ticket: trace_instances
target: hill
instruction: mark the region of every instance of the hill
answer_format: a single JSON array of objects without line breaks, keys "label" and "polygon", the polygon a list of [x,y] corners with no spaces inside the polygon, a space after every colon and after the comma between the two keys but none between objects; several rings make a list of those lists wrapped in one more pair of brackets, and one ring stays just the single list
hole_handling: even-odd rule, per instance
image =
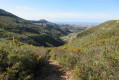
[{"label": "hill", "polygon": [[6,16],[10,17],[19,18],[13,14],[6,11],[2,9],[0,9],[0,15],[2,16]]},{"label": "hill", "polygon": [[77,38],[68,44],[63,46],[63,47],[56,48],[51,51],[52,55],[52,59],[58,60],[60,64],[66,68],[66,69],[71,70],[73,69],[73,73],[74,80],[100,80],[98,79],[105,80],[110,79],[115,80],[119,79],[119,75],[118,77],[119,71],[119,51],[119,20],[111,20],[113,21],[108,21],[98,25],[95,27],[90,28],[81,32],[77,35]]},{"label": "hill", "polygon": [[[70,33],[71,33],[71,29],[70,27],[68,28],[67,26],[67,31],[66,31],[60,27],[62,26],[46,21],[46,20],[33,21],[25,20],[21,18],[20,18],[15,15],[4,10],[0,9],[0,80],[25,80],[42,80],[51,72],[49,68],[50,68],[49,60],[50,56],[49,51],[50,53],[50,49],[49,48],[45,48],[42,46],[49,47],[54,47],[63,45],[65,43],[59,38],[61,37]],[[80,32],[80,29],[79,30]]]},{"label": "hill", "polygon": [[42,19],[38,21],[30,21],[33,23],[51,23],[49,21]]},{"label": "hill", "polygon": [[[52,46],[59,46],[64,44],[64,41],[61,40],[60,37],[66,35],[70,33],[64,31],[56,25],[45,20],[33,21],[31,21],[25,20],[14,15],[4,10],[0,9],[0,36],[1,34],[0,39],[1,41],[10,40],[14,37],[20,41],[24,43],[33,44],[31,45],[40,46],[47,46],[45,47]],[[35,24],[38,23],[40,24]]]},{"label": "hill", "polygon": [[[0,79],[7,80],[14,80],[18,79],[22,80],[24,79],[29,80],[27,79],[36,80],[41,80],[45,79],[46,75],[49,75],[49,73],[52,73],[50,69],[53,68],[56,70],[61,70],[57,67],[53,65],[50,65],[48,60],[50,59],[57,60],[62,67],[65,67],[61,69],[65,70],[65,69],[70,72],[70,76],[72,74],[74,80],[118,80],[119,78],[118,73],[119,75],[119,20],[114,20],[105,22],[94,27],[89,28],[83,31],[80,30],[84,30],[82,28],[78,28],[81,32],[73,34],[67,36],[64,35],[66,35],[73,32],[77,32],[77,28],[67,27],[70,25],[59,25],[49,22],[45,20],[37,21],[31,21],[25,20],[3,10],[0,10]],[[64,42],[59,38],[63,36],[65,36],[63,39],[67,37],[67,41],[71,42],[69,43],[64,45]],[[62,74],[57,75],[62,77]],[[39,46],[46,46],[44,47],[37,47]],[[64,76],[67,77],[67,75]],[[72,38],[74,39],[69,39]],[[58,46],[60,47],[55,47]]]}]

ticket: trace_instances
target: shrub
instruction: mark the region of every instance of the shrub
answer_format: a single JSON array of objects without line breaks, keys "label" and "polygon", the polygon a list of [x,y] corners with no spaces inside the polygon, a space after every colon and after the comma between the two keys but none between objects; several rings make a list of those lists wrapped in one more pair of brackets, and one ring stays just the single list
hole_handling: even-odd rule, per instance
[{"label": "shrub", "polygon": [[[0,47],[0,76],[2,76],[1,80],[2,79],[5,79],[6,77],[11,80],[19,80],[28,79],[32,79],[32,80],[38,77],[41,77],[46,76],[48,69],[48,64],[49,64],[45,56],[35,53],[37,54],[35,55],[34,56],[35,52],[29,47],[30,46],[25,44],[19,45],[16,44],[18,43],[7,42],[9,43],[0,43],[1,44]],[[39,74],[40,72],[40,76]]]}]

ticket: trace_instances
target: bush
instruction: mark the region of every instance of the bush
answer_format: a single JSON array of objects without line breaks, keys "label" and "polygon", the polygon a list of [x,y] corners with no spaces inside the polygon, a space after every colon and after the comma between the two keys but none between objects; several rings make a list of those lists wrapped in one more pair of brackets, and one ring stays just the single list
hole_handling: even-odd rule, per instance
[{"label": "bush", "polygon": [[[11,80],[19,80],[28,79],[32,79],[32,80],[38,77],[41,77],[46,76],[48,69],[48,64],[49,64],[45,56],[42,57],[42,55],[38,54],[37,56],[37,52],[35,56],[35,52],[29,47],[30,46],[25,44],[19,45],[16,44],[18,43],[7,42],[9,43],[0,43],[1,44],[0,47],[0,76],[2,76],[1,80],[2,79],[6,79],[6,77]],[[41,56],[41,57],[40,59],[39,56]]]}]

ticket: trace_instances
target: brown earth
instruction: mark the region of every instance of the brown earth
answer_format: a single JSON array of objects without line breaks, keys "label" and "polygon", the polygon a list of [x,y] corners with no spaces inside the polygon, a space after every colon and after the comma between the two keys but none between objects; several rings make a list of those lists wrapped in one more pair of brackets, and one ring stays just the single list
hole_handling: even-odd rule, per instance
[{"label": "brown earth", "polygon": [[58,62],[53,60],[49,60],[50,64],[50,69],[49,67],[50,70],[49,75],[44,79],[47,80],[73,80],[72,77],[72,75],[73,71],[71,71],[67,72]]}]

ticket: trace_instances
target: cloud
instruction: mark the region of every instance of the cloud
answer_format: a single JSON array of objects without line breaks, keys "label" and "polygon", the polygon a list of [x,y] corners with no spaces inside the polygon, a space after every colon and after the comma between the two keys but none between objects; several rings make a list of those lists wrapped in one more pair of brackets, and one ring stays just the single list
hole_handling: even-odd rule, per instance
[{"label": "cloud", "polygon": [[33,10],[33,8],[24,6],[18,6],[15,8],[20,9],[31,10]]}]

